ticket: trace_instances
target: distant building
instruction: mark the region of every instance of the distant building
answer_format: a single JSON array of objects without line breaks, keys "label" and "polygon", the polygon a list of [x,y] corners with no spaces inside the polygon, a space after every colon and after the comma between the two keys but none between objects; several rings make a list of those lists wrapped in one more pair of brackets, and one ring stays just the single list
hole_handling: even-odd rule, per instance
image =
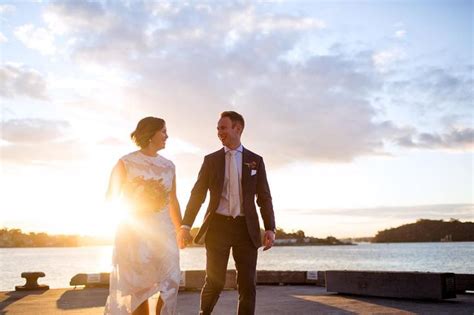
[{"label": "distant building", "polygon": [[439,240],[442,242],[452,242],[452,236],[451,234],[447,234],[447,235]]},{"label": "distant building", "polygon": [[275,245],[280,245],[291,244],[295,244],[297,243],[297,239],[292,238],[290,239],[276,239],[274,242]]}]

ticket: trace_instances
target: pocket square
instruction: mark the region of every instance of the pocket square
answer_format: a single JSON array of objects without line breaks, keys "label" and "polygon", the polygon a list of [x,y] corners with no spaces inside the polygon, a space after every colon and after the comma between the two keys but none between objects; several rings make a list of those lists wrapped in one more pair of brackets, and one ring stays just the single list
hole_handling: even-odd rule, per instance
[{"label": "pocket square", "polygon": [[251,170],[251,176],[253,176],[257,174],[257,170]]}]

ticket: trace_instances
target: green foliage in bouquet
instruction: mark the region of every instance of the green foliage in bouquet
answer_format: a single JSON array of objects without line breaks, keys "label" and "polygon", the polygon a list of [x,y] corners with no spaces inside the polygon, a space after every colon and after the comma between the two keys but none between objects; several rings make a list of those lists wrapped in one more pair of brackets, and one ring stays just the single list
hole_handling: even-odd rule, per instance
[{"label": "green foliage in bouquet", "polygon": [[169,192],[160,178],[159,180],[153,179],[146,179],[142,176],[138,176],[127,182],[124,189],[125,195],[129,202],[130,202],[134,212],[141,214],[160,211],[164,209],[168,202],[169,196]]}]

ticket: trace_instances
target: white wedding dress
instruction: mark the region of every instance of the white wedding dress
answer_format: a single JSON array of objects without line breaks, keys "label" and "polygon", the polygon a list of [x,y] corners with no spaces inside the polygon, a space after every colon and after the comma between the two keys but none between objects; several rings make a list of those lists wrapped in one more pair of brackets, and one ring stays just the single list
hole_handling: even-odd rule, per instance
[{"label": "white wedding dress", "polygon": [[[146,215],[136,216],[131,215],[128,219],[121,223],[117,229],[113,255],[113,269],[110,275],[110,291],[105,310],[105,314],[130,314],[144,301],[159,293],[164,303],[160,314],[175,314],[180,278],[179,255],[176,239],[176,233],[169,212],[169,197],[158,208]],[[125,166],[127,176],[126,181],[131,182],[135,179],[140,178],[147,180],[156,180],[161,182],[163,189],[167,194],[171,190],[175,173],[175,167],[173,163],[161,156],[151,157],[137,151],[120,158]]]}]

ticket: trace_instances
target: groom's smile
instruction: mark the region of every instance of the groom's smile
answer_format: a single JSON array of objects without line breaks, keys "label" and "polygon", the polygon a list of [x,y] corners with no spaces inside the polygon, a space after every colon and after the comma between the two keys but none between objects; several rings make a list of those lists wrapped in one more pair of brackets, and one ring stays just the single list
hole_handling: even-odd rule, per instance
[{"label": "groom's smile", "polygon": [[234,123],[227,117],[222,117],[218,122],[217,128],[218,134],[217,132],[218,137],[224,146],[229,147],[227,148],[233,149],[237,148],[240,144],[240,136],[242,132],[242,127],[238,124]]}]

